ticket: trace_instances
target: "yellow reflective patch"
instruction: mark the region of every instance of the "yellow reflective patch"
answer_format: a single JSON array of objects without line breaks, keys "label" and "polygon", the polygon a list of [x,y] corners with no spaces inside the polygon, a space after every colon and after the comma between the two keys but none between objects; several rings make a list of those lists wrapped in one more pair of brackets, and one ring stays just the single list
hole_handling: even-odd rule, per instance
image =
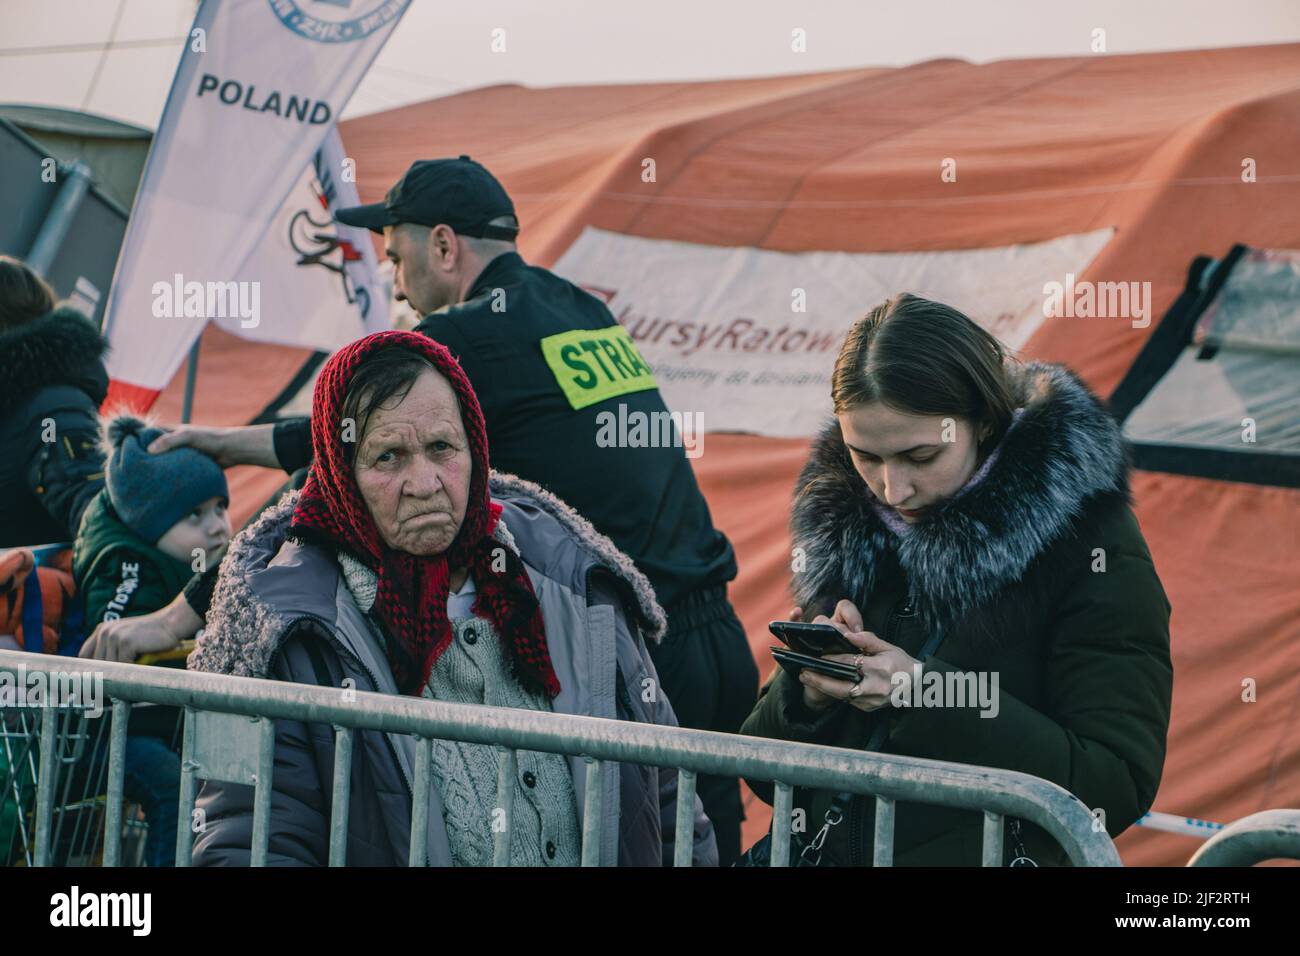
[{"label": "yellow reflective patch", "polygon": [[580,409],[612,397],[637,391],[658,388],[653,373],[622,326],[616,325],[594,330],[574,330],[549,336],[540,340],[544,359],[572,408]]}]

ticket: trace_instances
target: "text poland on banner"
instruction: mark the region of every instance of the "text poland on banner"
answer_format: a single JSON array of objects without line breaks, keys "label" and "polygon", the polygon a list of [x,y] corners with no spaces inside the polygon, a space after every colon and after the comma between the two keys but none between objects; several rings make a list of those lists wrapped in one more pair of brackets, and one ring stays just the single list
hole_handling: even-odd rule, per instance
[{"label": "text poland on banner", "polygon": [[[405,10],[409,0],[353,0],[347,3],[311,3],[301,0],[204,0],[195,18],[146,167],[121,252],[106,315],[111,385],[108,400],[146,408],[172,377],[209,318],[236,315],[243,334],[255,333],[264,309],[259,282],[273,282],[271,275],[251,275],[254,254],[285,200],[311,163],[355,88]],[[170,291],[180,286],[184,301]]]}]

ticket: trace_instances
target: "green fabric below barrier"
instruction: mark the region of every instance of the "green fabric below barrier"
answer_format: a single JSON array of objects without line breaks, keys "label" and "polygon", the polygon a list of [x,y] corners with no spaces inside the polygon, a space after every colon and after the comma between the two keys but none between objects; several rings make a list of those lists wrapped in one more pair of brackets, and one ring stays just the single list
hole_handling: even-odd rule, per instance
[{"label": "green fabric below barrier", "polygon": [[[5,750],[0,747],[0,784],[3,788],[0,798],[0,866],[12,866],[21,850],[18,828],[20,809],[14,795],[14,784]],[[29,765],[25,762],[18,770],[19,778],[18,788],[21,794],[23,808],[30,807],[34,796],[34,783]]]}]

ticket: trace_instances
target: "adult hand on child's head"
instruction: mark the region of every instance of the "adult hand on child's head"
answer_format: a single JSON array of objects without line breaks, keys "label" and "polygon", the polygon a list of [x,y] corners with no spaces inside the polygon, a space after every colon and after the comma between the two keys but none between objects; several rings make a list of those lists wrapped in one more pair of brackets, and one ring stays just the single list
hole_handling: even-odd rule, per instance
[{"label": "adult hand on child's head", "polygon": [[211,457],[224,468],[239,463],[230,457],[228,433],[231,429],[214,427],[180,425],[158,437],[146,449],[152,454],[157,454],[180,447],[191,447]]},{"label": "adult hand on child's head", "polygon": [[191,447],[211,457],[223,468],[244,464],[278,468],[279,462],[274,451],[273,424],[259,426],[221,427],[179,425],[154,440],[146,449],[152,454],[158,454],[179,447]]}]

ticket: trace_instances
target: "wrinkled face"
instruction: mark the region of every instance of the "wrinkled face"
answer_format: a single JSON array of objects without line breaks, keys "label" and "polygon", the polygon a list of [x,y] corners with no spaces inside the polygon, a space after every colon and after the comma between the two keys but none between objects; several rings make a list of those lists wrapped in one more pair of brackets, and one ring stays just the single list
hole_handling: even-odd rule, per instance
[{"label": "wrinkled face", "polygon": [[909,524],[919,520],[924,509],[940,502],[960,489],[972,475],[977,465],[978,440],[989,433],[987,426],[978,437],[970,422],[954,416],[924,416],[898,411],[878,402],[871,402],[838,414],[843,439],[850,452],[856,470],[875,497],[898,512]]},{"label": "wrinkled face", "polygon": [[434,230],[420,225],[404,223],[384,228],[386,253],[394,268],[395,295],[398,301],[409,301],[412,307],[423,316],[459,301],[457,264],[459,260],[456,236],[444,227],[439,227],[446,242],[450,243],[453,253],[450,257],[443,253]]},{"label": "wrinkled face", "polygon": [[197,556],[196,550],[203,552],[206,569],[220,563],[232,534],[232,527],[227,512],[227,502],[225,498],[214,497],[205,501],[169,529],[157,543],[158,549],[169,556],[191,564]]},{"label": "wrinkled face", "polygon": [[405,396],[395,404],[392,399],[371,413],[357,450],[353,471],[361,494],[384,542],[392,549],[414,555],[427,556],[447,551],[464,521],[472,471],[472,460],[461,418],[458,400],[448,380],[431,369],[421,373]]}]

